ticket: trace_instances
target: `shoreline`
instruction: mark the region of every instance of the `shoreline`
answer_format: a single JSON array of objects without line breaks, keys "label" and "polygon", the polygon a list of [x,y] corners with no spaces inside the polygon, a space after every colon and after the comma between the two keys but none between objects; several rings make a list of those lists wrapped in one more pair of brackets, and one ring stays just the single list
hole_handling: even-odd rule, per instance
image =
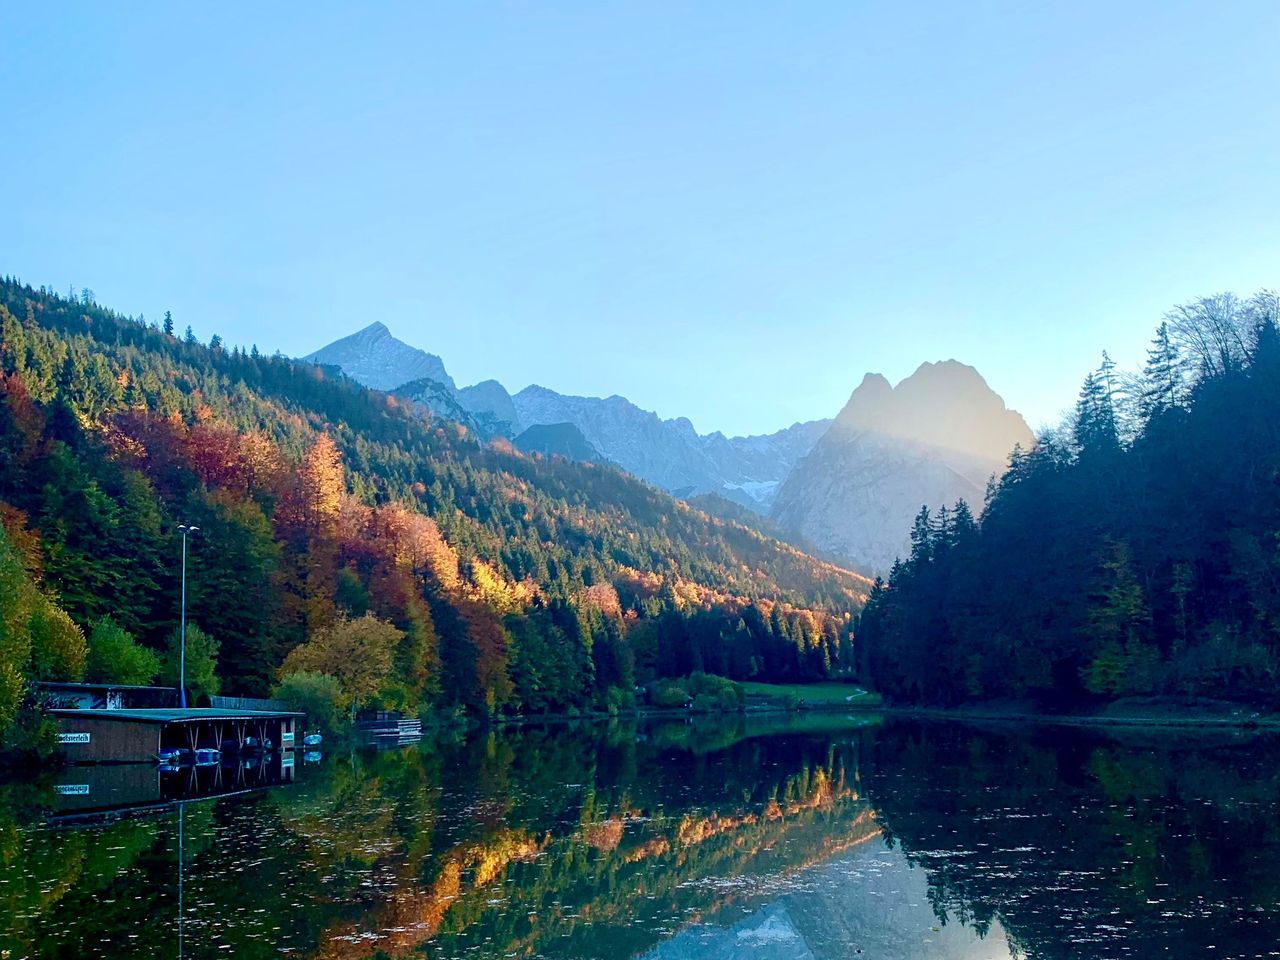
[{"label": "shoreline", "polygon": [[505,718],[495,721],[496,726],[519,726],[576,720],[593,721],[613,719],[662,720],[792,715],[839,714],[964,722],[1110,728],[1205,728],[1246,730],[1265,729],[1280,729],[1280,714],[1248,712],[1242,708],[1181,715],[1157,712],[1127,714],[1071,713],[1058,714],[1024,710],[985,709],[980,707],[945,708],[877,705],[857,707],[817,705],[798,710],[755,707],[740,711],[695,713],[679,709],[641,709],[611,715],[603,712],[582,713],[576,716],[557,714]]},{"label": "shoreline", "polygon": [[1274,714],[1235,712],[1210,712],[1180,716],[1157,713],[1113,714],[1057,714],[1029,711],[1007,711],[976,708],[937,708],[886,706],[879,709],[887,715],[911,718],[943,720],[1086,727],[1205,728],[1250,730],[1261,729],[1280,729],[1280,715]]}]

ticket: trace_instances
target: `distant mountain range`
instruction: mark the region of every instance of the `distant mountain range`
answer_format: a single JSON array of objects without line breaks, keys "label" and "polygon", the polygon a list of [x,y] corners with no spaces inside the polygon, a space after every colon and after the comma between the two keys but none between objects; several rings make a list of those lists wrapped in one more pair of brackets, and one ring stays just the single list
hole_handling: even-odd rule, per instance
[{"label": "distant mountain range", "polygon": [[505,437],[524,450],[611,463],[683,499],[715,494],[771,519],[773,525],[861,569],[883,572],[905,551],[907,530],[922,503],[934,509],[963,497],[979,508],[989,476],[1001,472],[1015,443],[1029,446],[1034,438],[1020,415],[1008,409],[974,368],[952,361],[925,364],[895,388],[880,374],[868,374],[835,420],[815,418],[767,435],[728,437],[718,432],[700,436],[687,418],[663,419],[618,395],[602,398],[565,395],[535,384],[513,395],[495,379],[458,389],[440,357],[397,340],[380,321],[306,356],[306,360],[338,368],[357,381],[422,405],[434,416],[459,422],[483,437]]},{"label": "distant mountain range", "polygon": [[532,427],[572,423],[597,455],[636,476],[683,498],[713,492],[766,515],[780,484],[831,423],[828,419],[799,423],[770,435],[728,438],[718,432],[700,436],[687,418],[665,420],[619,396],[600,398],[568,396],[534,384],[512,396],[501,383],[493,379],[458,389],[439,357],[398,341],[380,321],[308,355],[305,360],[339,368],[358,382],[423,403],[434,415],[461,423],[485,436],[502,436],[515,440]]}]

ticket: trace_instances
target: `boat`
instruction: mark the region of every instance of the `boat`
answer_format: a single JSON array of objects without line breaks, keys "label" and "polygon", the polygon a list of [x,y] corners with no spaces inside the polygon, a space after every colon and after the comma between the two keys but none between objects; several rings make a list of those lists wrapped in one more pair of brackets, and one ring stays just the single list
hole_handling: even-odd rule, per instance
[{"label": "boat", "polygon": [[215,765],[219,763],[221,758],[221,751],[215,748],[200,748],[194,751],[194,762],[196,766],[204,766]]},{"label": "boat", "polygon": [[323,738],[321,734],[309,734],[303,737],[303,745],[307,747],[314,747],[319,746],[323,743]]},{"label": "boat", "polygon": [[160,749],[157,755],[157,760],[159,764],[167,766],[178,766],[189,760],[191,751],[185,748],[171,747]]}]

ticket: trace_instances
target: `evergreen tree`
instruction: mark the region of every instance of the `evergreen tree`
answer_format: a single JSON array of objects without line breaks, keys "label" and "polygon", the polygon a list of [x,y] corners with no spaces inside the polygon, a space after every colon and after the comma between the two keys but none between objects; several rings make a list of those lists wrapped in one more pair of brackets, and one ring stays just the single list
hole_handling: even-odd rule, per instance
[{"label": "evergreen tree", "polygon": [[1170,336],[1167,322],[1162,322],[1149,350],[1141,381],[1140,412],[1143,422],[1148,421],[1158,414],[1179,405],[1182,390],[1180,361],[1175,347]]},{"label": "evergreen tree", "polygon": [[1113,453],[1119,448],[1119,441],[1110,373],[1106,368],[1110,361],[1104,356],[1104,366],[1098,371],[1087,374],[1077,402],[1073,440],[1082,457],[1090,457]]},{"label": "evergreen tree", "polygon": [[932,555],[932,546],[934,531],[928,506],[922,506],[914,520],[910,534],[910,562],[913,568],[918,568],[929,561]]}]

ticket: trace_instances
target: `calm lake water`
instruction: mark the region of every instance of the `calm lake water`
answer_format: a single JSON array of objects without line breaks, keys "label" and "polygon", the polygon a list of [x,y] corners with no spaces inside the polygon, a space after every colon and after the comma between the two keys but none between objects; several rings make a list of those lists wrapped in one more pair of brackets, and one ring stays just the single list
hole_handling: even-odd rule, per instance
[{"label": "calm lake water", "polygon": [[[291,768],[219,769],[163,777],[149,768],[74,768],[44,780],[0,787],[0,958],[158,957],[315,958],[765,958],[1280,957],[1280,739],[1264,735],[1193,735],[1181,730],[1126,732],[1041,727],[990,729],[965,725],[811,716],[791,719],[556,725],[384,752],[344,752]],[[84,814],[124,803],[153,809],[107,823],[86,821]],[[226,793],[173,805],[174,796]]]}]

